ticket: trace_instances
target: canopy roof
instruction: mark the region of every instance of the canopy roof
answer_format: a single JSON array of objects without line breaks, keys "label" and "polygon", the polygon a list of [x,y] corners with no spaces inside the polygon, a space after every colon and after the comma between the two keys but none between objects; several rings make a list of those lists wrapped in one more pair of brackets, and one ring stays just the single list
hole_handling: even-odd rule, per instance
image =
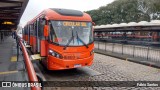
[{"label": "canopy roof", "polygon": [[149,30],[147,31],[152,30],[157,30],[155,31],[160,30],[160,20],[152,20],[151,22],[143,21],[137,22],[139,23],[133,22],[125,23],[115,24],[111,24],[96,26],[94,27],[95,31],[127,31],[142,30]]},{"label": "canopy roof", "polygon": [[21,17],[24,11],[29,0],[0,0],[0,30],[11,30],[12,28],[16,28],[19,23]]}]

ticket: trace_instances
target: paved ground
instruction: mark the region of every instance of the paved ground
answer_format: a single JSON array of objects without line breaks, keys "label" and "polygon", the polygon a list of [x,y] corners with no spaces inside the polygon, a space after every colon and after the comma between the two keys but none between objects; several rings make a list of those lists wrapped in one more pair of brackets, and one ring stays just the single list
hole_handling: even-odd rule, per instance
[{"label": "paved ground", "polygon": [[4,41],[0,41],[0,60],[1,64],[3,62],[10,62],[10,59],[12,55],[12,46],[14,41],[15,40],[10,37],[5,37]]},{"label": "paved ground", "polygon": [[[24,65],[22,61],[23,59],[22,60],[22,55],[20,55],[21,59],[21,61],[16,62],[17,60],[17,56],[16,58],[17,54],[16,56],[17,52],[15,51],[17,51],[16,44],[15,40],[10,36],[10,37],[5,37],[4,42],[0,42],[0,81],[27,81],[28,79],[27,73],[28,72],[24,71]],[[28,90],[28,88],[4,88],[0,87],[0,90]]]},{"label": "paved ground", "polygon": [[[97,72],[100,74],[82,76],[84,75],[79,76],[76,80],[83,81],[160,81],[160,69],[154,68],[147,66],[131,62],[122,60],[115,58],[99,54],[95,54],[95,58],[94,63],[89,69],[91,69],[95,72]],[[160,88],[156,87],[80,87],[76,88],[72,87],[73,88],[68,87],[56,88],[48,88],[50,87],[44,89],[49,90],[160,90]],[[66,71],[65,73],[62,73],[65,75]],[[72,79],[67,79],[70,80]]]}]

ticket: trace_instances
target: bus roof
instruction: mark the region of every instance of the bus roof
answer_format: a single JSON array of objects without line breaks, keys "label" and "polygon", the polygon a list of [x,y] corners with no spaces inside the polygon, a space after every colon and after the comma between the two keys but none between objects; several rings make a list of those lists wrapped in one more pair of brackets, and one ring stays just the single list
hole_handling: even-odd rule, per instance
[{"label": "bus roof", "polygon": [[33,23],[36,19],[44,16],[45,19],[50,20],[65,20],[80,21],[86,21],[91,22],[92,20],[90,16],[91,15],[89,15],[86,13],[76,10],[64,9],[54,8],[50,8],[48,9],[47,9],[43,11],[33,19],[26,24],[28,24]]}]

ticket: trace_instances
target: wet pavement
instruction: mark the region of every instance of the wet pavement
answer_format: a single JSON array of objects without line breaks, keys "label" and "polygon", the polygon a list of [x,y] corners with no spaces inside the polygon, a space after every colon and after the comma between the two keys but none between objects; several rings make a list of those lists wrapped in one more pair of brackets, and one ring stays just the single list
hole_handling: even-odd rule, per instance
[{"label": "wet pavement", "polygon": [[[57,78],[57,77],[62,80],[77,81],[160,81],[160,76],[159,78],[160,73],[160,69],[147,66],[131,62],[122,60],[115,58],[99,54],[95,54],[95,57],[93,65],[90,67],[88,67],[85,69],[89,68],[89,71],[94,71],[91,73],[96,73],[95,75],[87,74],[82,74],[86,72],[82,72],[81,74],[79,72],[81,72],[81,69],[77,69],[67,71],[59,73],[53,71],[51,76],[55,77],[56,74],[56,79],[52,78],[53,82],[55,80],[56,82]],[[129,90],[159,90],[160,88],[158,87],[45,87],[45,90]],[[66,79],[60,77],[63,76],[66,75],[65,78]],[[68,73],[75,73],[73,74],[66,74]],[[64,74],[62,75],[61,75],[62,73]],[[44,76],[47,77],[49,76]],[[50,78],[49,80],[51,80]]]},{"label": "wet pavement", "polygon": [[[21,55],[20,54],[19,59],[21,60],[17,61],[17,50],[16,43],[15,38],[14,40],[11,36],[9,37],[5,37],[4,41],[2,42],[0,42],[0,81],[28,81],[28,79],[27,72],[26,72],[24,67],[23,56]],[[0,90],[27,90],[30,88],[4,88],[0,87]]]}]

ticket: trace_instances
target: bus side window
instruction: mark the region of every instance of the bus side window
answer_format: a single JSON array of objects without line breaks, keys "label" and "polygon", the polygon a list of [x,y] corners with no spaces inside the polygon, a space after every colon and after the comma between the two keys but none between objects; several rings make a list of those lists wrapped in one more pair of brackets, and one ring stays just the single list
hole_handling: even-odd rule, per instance
[{"label": "bus side window", "polygon": [[55,42],[55,35],[52,25],[51,27],[51,23],[48,25],[50,25],[49,29],[50,29],[49,41],[51,42]]},{"label": "bus side window", "polygon": [[46,20],[45,20],[41,18],[39,20],[39,25],[38,23],[39,27],[39,31],[38,34],[41,39],[44,39],[43,33],[44,25],[46,24]]},{"label": "bus side window", "polygon": [[49,32],[50,30],[49,35],[49,42],[52,42],[52,38],[51,31],[51,23],[49,23]]},{"label": "bus side window", "polygon": [[33,35],[34,28],[34,24],[31,24],[30,27],[30,35],[32,35],[33,37],[34,33]]},{"label": "bus side window", "polygon": [[33,36],[36,36],[36,22],[34,22],[33,25]]}]

